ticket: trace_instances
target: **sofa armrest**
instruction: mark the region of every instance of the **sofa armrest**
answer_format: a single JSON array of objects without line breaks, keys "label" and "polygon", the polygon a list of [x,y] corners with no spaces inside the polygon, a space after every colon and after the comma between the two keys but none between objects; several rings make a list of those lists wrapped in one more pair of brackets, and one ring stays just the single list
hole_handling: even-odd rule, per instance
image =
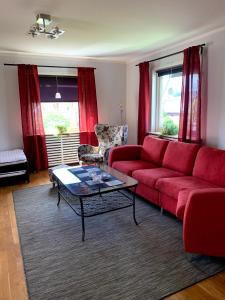
[{"label": "sofa armrest", "polygon": [[109,161],[108,159],[109,166],[112,166],[113,162],[116,161],[120,161],[135,160],[140,159],[141,155],[142,147],[141,145],[126,145],[122,146],[112,147],[109,153]]},{"label": "sofa armrest", "polygon": [[208,189],[199,189],[194,191],[190,193],[185,210],[184,216],[183,231],[183,235],[184,245],[185,251],[192,253],[198,253],[206,255],[219,256],[225,257],[225,188],[210,188]]}]

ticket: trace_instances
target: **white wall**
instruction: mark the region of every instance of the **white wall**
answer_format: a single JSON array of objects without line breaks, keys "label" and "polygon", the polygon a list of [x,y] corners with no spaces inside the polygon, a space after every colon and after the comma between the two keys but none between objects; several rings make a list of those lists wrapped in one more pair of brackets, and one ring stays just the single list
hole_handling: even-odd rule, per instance
[{"label": "white wall", "polygon": [[[205,135],[207,144],[225,149],[225,55],[225,27],[220,30],[216,31],[166,50],[156,52],[137,59],[127,64],[110,62],[103,61],[83,60],[75,60],[71,58],[56,58],[40,56],[25,56],[19,55],[15,56],[3,55],[0,56],[0,150],[13,148],[22,146],[22,136],[18,90],[17,67],[6,67],[2,65],[5,63],[22,63],[71,66],[87,66],[96,67],[96,81],[99,115],[99,122],[106,123],[120,123],[120,111],[119,106],[121,102],[126,108],[126,120],[129,126],[129,144],[136,143],[137,131],[138,97],[139,71],[135,64],[147,60],[175,52],[190,46],[204,43],[208,43],[208,54],[204,74],[208,74],[208,88],[204,88],[204,92],[208,95],[207,115],[204,121],[206,131]],[[166,66],[179,64],[182,60],[182,56],[175,56],[157,62],[154,67],[161,68]],[[64,69],[52,69],[44,70],[43,68],[41,72],[55,72],[60,73],[69,71]]]},{"label": "white wall", "polygon": [[[40,56],[26,56],[16,55],[18,56],[1,55],[0,58],[0,150],[11,149],[19,147],[22,147],[22,135],[20,109],[19,95],[18,86],[17,67],[5,66],[4,63],[19,63],[43,65],[82,66],[96,67],[95,73],[98,104],[99,122],[114,124],[120,123],[120,103],[125,107],[126,101],[126,65],[122,63],[87,60],[77,60],[66,58],[56,58]],[[71,74],[75,74],[76,70],[70,69],[53,69],[39,68],[39,73],[50,74]]]},{"label": "white wall", "polygon": [[[129,143],[136,143],[137,139],[137,127],[138,99],[139,71],[135,64],[140,62],[152,59],[182,50],[187,47],[203,43],[207,43],[207,54],[205,57],[205,63],[203,71],[203,74],[207,81],[204,90],[205,97],[203,98],[207,103],[203,103],[203,111],[206,111],[206,105],[207,107],[207,113],[203,121],[203,127],[205,127],[205,133],[203,129],[203,134],[208,145],[216,146],[221,148],[225,148],[225,27],[218,30],[204,35],[193,40],[173,47],[164,51],[159,51],[151,55],[150,54],[131,62],[127,66],[127,100],[126,105],[127,109],[126,114],[129,127]],[[165,67],[178,64],[182,61],[182,56],[179,55],[158,61],[153,67]],[[208,95],[208,103],[207,101],[207,93]]]}]

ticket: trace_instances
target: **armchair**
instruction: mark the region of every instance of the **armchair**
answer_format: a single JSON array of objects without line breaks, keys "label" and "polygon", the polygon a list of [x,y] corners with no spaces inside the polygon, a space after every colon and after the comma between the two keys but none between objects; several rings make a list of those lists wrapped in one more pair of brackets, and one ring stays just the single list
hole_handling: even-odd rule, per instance
[{"label": "armchair", "polygon": [[108,155],[110,148],[115,146],[127,144],[128,134],[128,125],[116,125],[97,124],[95,127],[95,133],[97,137],[99,145],[97,148],[93,146],[85,144],[78,146],[78,157],[80,162],[87,164],[99,164],[103,162],[107,163],[108,159]]}]

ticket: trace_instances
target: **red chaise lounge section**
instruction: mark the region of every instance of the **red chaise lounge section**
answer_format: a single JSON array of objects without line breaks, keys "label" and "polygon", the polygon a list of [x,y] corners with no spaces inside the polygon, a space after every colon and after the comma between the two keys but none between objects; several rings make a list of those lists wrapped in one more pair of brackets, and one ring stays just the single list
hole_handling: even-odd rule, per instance
[{"label": "red chaise lounge section", "polygon": [[130,145],[117,147],[112,149],[109,156],[109,165],[116,169],[129,175],[137,179],[139,183],[136,190],[137,194],[141,196],[173,214],[183,221],[183,233],[184,247],[187,252],[225,257],[225,155],[225,151],[208,147],[201,147],[197,145],[163,140],[158,138],[147,136],[144,141],[143,146]]}]

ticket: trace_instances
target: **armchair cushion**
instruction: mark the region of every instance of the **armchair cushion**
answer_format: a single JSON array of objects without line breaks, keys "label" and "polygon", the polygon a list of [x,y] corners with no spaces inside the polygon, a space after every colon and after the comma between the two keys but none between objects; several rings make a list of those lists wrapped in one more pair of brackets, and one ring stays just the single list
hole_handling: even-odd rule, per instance
[{"label": "armchair cushion", "polygon": [[91,154],[85,154],[81,155],[80,160],[83,162],[88,164],[89,163],[99,163],[103,162],[103,156],[101,154],[97,153],[91,153],[93,154],[89,153]]},{"label": "armchair cushion", "polygon": [[79,146],[78,149],[78,155],[79,157],[84,154],[91,154],[98,153],[99,149],[100,148],[87,144],[83,144]]},{"label": "armchair cushion", "polygon": [[81,161],[85,163],[95,163],[102,162],[103,160],[103,156],[98,153],[99,148],[91,145],[85,144],[83,144],[78,147],[78,155],[79,161]]}]

